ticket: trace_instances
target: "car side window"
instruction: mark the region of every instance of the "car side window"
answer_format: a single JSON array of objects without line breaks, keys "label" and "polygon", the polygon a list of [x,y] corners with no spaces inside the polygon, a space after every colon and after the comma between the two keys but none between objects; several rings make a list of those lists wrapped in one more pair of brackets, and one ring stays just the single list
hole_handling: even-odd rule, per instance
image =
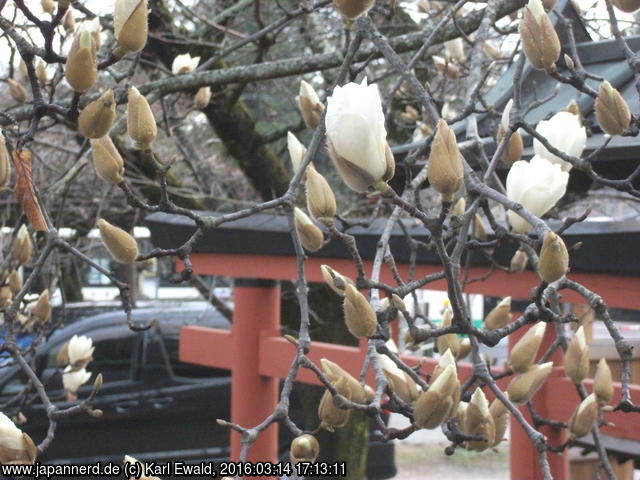
[{"label": "car side window", "polygon": [[208,378],[225,377],[230,375],[229,370],[218,369],[210,367],[197,365],[179,361],[179,336],[167,335],[163,337],[164,344],[170,360],[173,372],[176,377],[180,377],[193,379],[202,378]]}]

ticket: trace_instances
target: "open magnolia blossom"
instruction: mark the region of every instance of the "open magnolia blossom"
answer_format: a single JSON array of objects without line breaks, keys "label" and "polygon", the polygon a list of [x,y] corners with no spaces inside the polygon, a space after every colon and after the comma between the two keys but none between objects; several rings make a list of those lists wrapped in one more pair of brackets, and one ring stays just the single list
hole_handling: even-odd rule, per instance
[{"label": "open magnolia blossom", "polygon": [[78,388],[89,380],[92,374],[83,368],[78,370],[73,371],[70,365],[63,371],[63,386],[66,391],[73,394],[77,392]]},{"label": "open magnolia blossom", "polygon": [[37,448],[29,436],[21,431],[10,418],[7,417],[4,413],[0,412],[0,464],[34,464],[37,453]]},{"label": "open magnolia blossom", "polygon": [[77,364],[85,364],[89,362],[93,353],[94,349],[91,337],[74,335],[69,342],[68,349],[68,353],[69,363],[73,366]]},{"label": "open magnolia blossom", "polygon": [[[560,165],[553,163],[537,155],[529,161],[518,161],[513,164],[508,174],[506,183],[507,197],[511,200],[520,204],[528,211],[534,215],[540,217],[550,210],[565,194],[569,176],[568,172],[562,170]],[[532,226],[514,211],[508,211],[507,216],[510,225],[515,232],[524,233],[530,230]]]},{"label": "open magnolia blossom", "polygon": [[172,63],[172,72],[177,75],[178,74],[188,73],[196,69],[199,63],[201,57],[193,57],[188,53],[180,55],[178,55],[175,57]]},{"label": "open magnolia blossom", "polygon": [[[548,120],[540,121],[535,130],[541,135],[546,138],[551,145],[559,150],[572,156],[579,157],[582,153],[586,144],[586,130],[581,124],[579,117],[567,111],[562,111],[557,113]],[[572,165],[564,160],[548,151],[546,147],[538,140],[534,138],[533,145],[535,154],[561,166],[562,170],[566,172],[571,171]]]},{"label": "open magnolia blossom", "polygon": [[384,125],[385,121],[377,85],[367,85],[366,77],[361,84],[351,83],[335,88],[332,96],[327,99],[328,105],[325,120],[330,154],[336,168],[347,186],[358,192],[363,192],[383,181],[388,171],[386,148],[386,139],[387,133]]}]

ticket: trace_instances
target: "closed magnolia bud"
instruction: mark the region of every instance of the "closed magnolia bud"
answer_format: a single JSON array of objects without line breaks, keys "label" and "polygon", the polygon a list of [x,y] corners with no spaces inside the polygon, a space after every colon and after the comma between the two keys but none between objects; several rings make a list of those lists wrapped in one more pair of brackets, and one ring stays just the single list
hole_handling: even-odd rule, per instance
[{"label": "closed magnolia bud", "polygon": [[139,253],[137,243],[133,237],[123,230],[111,224],[103,219],[99,219],[98,224],[101,238],[105,246],[114,259],[123,263],[131,263],[135,261]]},{"label": "closed magnolia bud", "polygon": [[[502,154],[501,159],[504,162],[510,165],[519,160],[520,160],[523,154],[524,146],[522,137],[519,131],[515,131],[511,136]],[[501,125],[498,131],[497,140],[499,143],[504,135],[504,131]]]},{"label": "closed magnolia bud", "polygon": [[[287,138],[288,150],[292,164],[292,167],[294,174],[298,171],[306,154],[306,149],[303,145],[292,132],[287,132]],[[303,182],[306,177],[306,171],[303,177]]]},{"label": "closed magnolia bud", "polygon": [[8,285],[10,290],[14,295],[18,293],[22,290],[23,285],[22,280],[20,273],[16,270],[12,270],[9,276],[8,281]]},{"label": "closed magnolia bud", "polygon": [[[493,419],[495,428],[494,442],[490,446],[494,447],[500,444],[504,438],[508,424],[509,416],[509,411],[503,402],[496,398],[491,404],[489,411],[490,414]],[[504,393],[508,400],[508,393]]]},{"label": "closed magnolia bud", "polygon": [[41,5],[44,12],[52,15],[55,13],[56,7],[54,0],[41,0]]},{"label": "closed magnolia bud", "polygon": [[306,174],[306,188],[307,206],[309,211],[313,217],[320,221],[324,221],[332,219],[336,214],[336,201],[332,190],[325,178],[318,172],[312,164],[307,167]]},{"label": "closed magnolia bud", "polygon": [[137,52],[143,49],[147,42],[148,30],[148,13],[147,0],[116,0],[114,14],[114,35],[119,45],[124,51]]},{"label": "closed magnolia bud", "polygon": [[594,392],[585,398],[579,405],[574,412],[568,423],[569,429],[573,437],[578,438],[582,437],[590,433],[596,424],[599,413],[599,407]]},{"label": "closed magnolia bud", "polygon": [[538,271],[541,278],[547,283],[551,283],[560,279],[568,272],[569,266],[569,258],[567,249],[563,240],[553,232],[549,231],[545,236],[539,258]]},{"label": "closed magnolia bud", "polygon": [[202,109],[206,108],[209,104],[211,100],[212,95],[211,88],[207,86],[208,87],[202,87],[199,89],[194,97],[194,107],[198,109]]},{"label": "closed magnolia bud", "polygon": [[414,424],[420,428],[434,429],[457,414],[458,405],[460,396],[460,386],[455,369],[454,365],[448,365],[444,370],[432,384],[426,392],[422,392],[414,404]]},{"label": "closed magnolia bud", "polygon": [[28,83],[29,82],[29,78],[28,69],[24,59],[20,58],[20,60],[18,68],[20,75],[23,80]]},{"label": "closed magnolia bud", "polygon": [[321,265],[321,273],[326,284],[335,292],[341,296],[345,296],[347,284],[353,285],[353,281],[349,278],[342,275],[327,265]]},{"label": "closed magnolia bud", "polygon": [[[335,428],[339,428],[345,425],[349,418],[350,411],[348,410],[339,408],[335,403],[331,392],[327,389],[324,393],[320,401],[318,409],[318,415],[321,421],[321,428],[333,432]],[[347,381],[344,377],[340,377],[334,385],[337,392],[351,401],[351,391]]]},{"label": "closed magnolia bud", "polygon": [[325,108],[323,103],[320,100],[316,92],[310,84],[302,80],[300,84],[299,99],[298,97],[299,107],[304,121],[307,128],[314,130],[320,122]]},{"label": "closed magnolia bud", "polygon": [[519,30],[524,52],[529,61],[535,69],[550,71],[555,69],[555,63],[558,59],[560,55],[561,49],[560,41],[552,23],[546,12],[540,0],[530,0],[524,10],[524,14],[520,24]]},{"label": "closed magnolia bud", "polygon": [[420,394],[418,387],[414,380],[404,371],[396,372],[386,370],[382,370],[387,380],[390,390],[396,394],[400,399],[409,404],[413,404]]},{"label": "closed magnolia bud", "polygon": [[[10,305],[12,301],[13,294],[10,288],[6,286],[2,286],[4,287],[0,287],[0,307],[6,307]],[[25,323],[23,322],[21,321],[21,323]]]},{"label": "closed magnolia bud", "polygon": [[292,463],[295,464],[299,462],[314,462],[318,457],[320,448],[317,439],[312,435],[308,434],[304,434],[297,437],[292,441],[290,449],[290,458]]},{"label": "closed magnolia bud", "polygon": [[467,442],[469,450],[484,451],[495,443],[495,424],[489,410],[489,404],[483,391],[478,387],[474,392],[468,405],[465,412],[464,419],[463,430],[467,435],[484,437],[484,440],[471,440]]},{"label": "closed magnolia bud", "polygon": [[27,99],[27,92],[25,88],[20,84],[11,78],[8,78],[7,80],[9,87],[9,91],[12,98],[17,102],[21,104],[25,103]]},{"label": "closed magnolia bud", "polygon": [[456,191],[461,187],[463,180],[463,168],[460,154],[454,133],[448,126],[445,121],[441,119],[438,124],[437,130],[433,141],[431,147],[427,172],[428,179],[433,188],[441,193],[443,202],[451,202]]},{"label": "closed magnolia bud", "polygon": [[39,60],[36,67],[36,74],[41,86],[45,86],[48,83],[49,79],[48,74],[46,69],[46,65],[43,60]]},{"label": "closed magnolia bud", "polygon": [[65,75],[68,82],[75,92],[81,93],[85,92],[95,84],[97,78],[96,49],[94,38],[86,23],[83,23],[77,31],[73,42],[69,51],[65,68]]},{"label": "closed magnolia bud", "polygon": [[324,235],[321,231],[303,211],[296,207],[294,210],[295,222],[296,227],[300,241],[303,247],[310,252],[314,252],[322,248],[324,241]]},{"label": "closed magnolia bud", "polygon": [[614,393],[614,389],[611,371],[605,359],[601,358],[597,367],[594,379],[594,392],[599,403],[603,405],[607,404],[612,400]]},{"label": "closed magnolia bud", "polygon": [[78,128],[81,134],[86,137],[92,139],[102,138],[108,134],[113,124],[115,117],[115,101],[113,91],[110,89],[103,94],[96,100],[88,104],[81,112],[78,121]]},{"label": "closed magnolia bud", "polygon": [[19,229],[13,243],[13,249],[12,247],[13,254],[19,264],[23,265],[27,263],[31,258],[32,252],[32,243],[26,225],[23,224]]},{"label": "closed magnolia bud", "polygon": [[124,163],[122,158],[110,137],[105,136],[101,138],[91,140],[92,156],[94,165],[97,173],[102,179],[113,184],[117,184],[123,181],[124,169]]},{"label": "closed magnolia bud", "polygon": [[69,362],[68,347],[69,349],[69,342],[66,342],[60,349],[56,357],[57,365],[61,367],[65,366],[70,363]]},{"label": "closed magnolia bud", "polygon": [[460,342],[460,348],[458,354],[458,359],[462,359],[468,356],[471,352],[471,343],[469,338],[467,337],[468,338],[463,338]]},{"label": "closed magnolia bud", "polygon": [[332,384],[335,384],[340,378],[344,378],[351,392],[351,400],[357,403],[367,403],[367,396],[363,386],[350,374],[335,363],[324,358],[320,361],[323,372]]},{"label": "closed magnolia bud", "polygon": [[128,94],[127,117],[127,131],[129,136],[134,140],[143,148],[148,148],[157,136],[157,125],[149,104],[146,98],[140,93],[136,87],[130,87]]},{"label": "closed magnolia bud", "polygon": [[353,20],[362,15],[366,13],[373,4],[375,0],[333,0],[333,4],[340,14],[347,19]]},{"label": "closed magnolia bud", "polygon": [[579,383],[587,377],[589,369],[589,363],[588,348],[585,337],[583,326],[580,326],[571,340],[565,355],[565,359],[564,368],[566,376],[572,379],[575,383]]},{"label": "closed magnolia bud", "polygon": [[482,217],[477,213],[474,217],[474,228],[473,232],[475,237],[482,242],[486,242],[487,238],[486,229]]},{"label": "closed magnolia bud", "polygon": [[352,285],[348,284],[345,291],[344,308],[344,316],[346,325],[348,329],[356,338],[371,337],[376,332],[377,322],[377,317],[373,308],[362,294]]},{"label": "closed magnolia bud", "polygon": [[609,82],[605,80],[600,87],[598,96],[595,102],[595,110],[598,121],[603,131],[611,135],[619,135],[626,131],[631,121],[631,115],[630,110],[626,102],[617,89],[613,88]]},{"label": "closed magnolia bud", "polygon": [[419,112],[415,108],[410,105],[406,105],[405,107],[405,111],[400,114],[401,118],[406,122],[412,124],[417,122],[420,118]]},{"label": "closed magnolia bud", "polygon": [[529,329],[515,345],[509,354],[509,365],[512,370],[517,373],[524,373],[534,362],[546,330],[546,323],[539,322]]},{"label": "closed magnolia bud", "polygon": [[455,79],[460,76],[460,71],[458,67],[444,58],[440,56],[432,56],[432,59],[438,71],[445,74],[448,78]]},{"label": "closed magnolia bud", "polygon": [[518,250],[513,256],[510,262],[510,272],[514,273],[518,273],[523,271],[527,268],[529,257],[527,253],[523,250]]},{"label": "closed magnolia bud", "polygon": [[391,299],[391,304],[398,310],[402,312],[406,312],[407,310],[406,306],[403,300],[398,295],[394,294],[392,294]]},{"label": "closed magnolia bud", "polygon": [[576,116],[580,122],[581,123],[582,121],[580,108],[579,107],[575,100],[571,100],[564,110],[565,111],[572,114]]},{"label": "closed magnolia bud", "polygon": [[493,308],[486,317],[484,321],[485,328],[490,331],[505,327],[509,322],[511,318],[511,297],[509,296],[501,300],[496,307]]},{"label": "closed magnolia bud", "polygon": [[31,312],[31,313],[35,319],[40,322],[46,322],[50,318],[52,310],[52,305],[50,301],[48,289],[45,289],[39,296]]},{"label": "closed magnolia bud", "polygon": [[496,47],[496,46],[489,42],[484,42],[483,46],[483,50],[486,55],[491,59],[495,61],[500,60],[502,56],[499,48]]},{"label": "closed magnolia bud", "polygon": [[5,464],[34,464],[37,453],[37,448],[29,436],[21,431],[5,414],[0,412],[0,463]]},{"label": "closed magnolia bud", "polygon": [[5,188],[9,182],[11,175],[11,170],[8,150],[7,150],[5,137],[0,132],[0,189]]},{"label": "closed magnolia bud", "polygon": [[454,205],[451,211],[452,215],[460,216],[463,215],[466,209],[466,201],[464,197],[461,197]]},{"label": "closed magnolia bud", "polygon": [[[437,339],[437,343],[438,351],[441,355],[449,349],[455,358],[459,358],[460,350],[460,340],[455,333],[441,335]],[[443,328],[451,326],[453,317],[451,309],[447,306],[445,309],[441,326]]]},{"label": "closed magnolia bud", "polygon": [[629,13],[633,12],[640,9],[640,0],[612,0],[613,5],[614,5],[620,10]]},{"label": "closed magnolia bud", "polygon": [[533,365],[525,372],[515,377],[510,383],[507,389],[510,401],[516,404],[524,404],[530,401],[537,391],[544,383],[550,374],[553,367],[553,362],[549,362],[538,365],[537,363]]},{"label": "closed magnolia bud", "polygon": [[66,33],[71,34],[75,31],[75,20],[73,12],[73,11],[69,8],[65,15],[62,22],[62,25]]},{"label": "closed magnolia bud", "polygon": [[456,366],[456,360],[453,354],[450,349],[447,349],[445,353],[441,356],[438,363],[434,369],[431,378],[431,382],[434,382],[443,371],[450,365]]}]

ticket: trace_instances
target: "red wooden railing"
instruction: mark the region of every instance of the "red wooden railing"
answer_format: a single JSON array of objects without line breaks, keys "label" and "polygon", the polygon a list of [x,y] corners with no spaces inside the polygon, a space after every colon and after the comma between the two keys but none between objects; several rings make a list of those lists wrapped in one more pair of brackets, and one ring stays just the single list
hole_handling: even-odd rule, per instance
[{"label": "red wooden railing", "polygon": [[[232,370],[232,400],[231,421],[244,426],[255,426],[272,412],[277,402],[278,381],[287,375],[295,354],[293,346],[280,335],[280,289],[277,280],[296,280],[296,261],[294,257],[274,256],[195,253],[192,258],[194,270],[200,274],[230,276],[239,279],[261,279],[257,281],[237,280],[234,287],[234,315],[231,332],[194,326],[182,328],[180,340],[181,361]],[[549,379],[533,400],[538,414],[550,419],[566,421],[579,402],[575,387],[563,374],[561,353],[552,357],[555,367]],[[609,306],[630,309],[640,309],[636,294],[640,289],[640,278],[603,275],[576,274],[570,276],[600,294]],[[488,281],[469,284],[468,292],[500,297],[510,295],[514,298],[528,299],[532,286],[538,285],[538,278],[532,271],[511,275],[498,271]],[[512,420],[510,447],[510,471],[512,480],[541,480],[537,454],[522,428]],[[324,357],[339,364],[357,377],[365,355],[365,342],[358,348],[313,341],[309,356],[315,363]],[[606,419],[614,425],[602,428],[604,434],[640,441],[640,415],[617,412],[606,415]],[[250,450],[249,461],[277,461],[277,426],[272,426],[262,434]],[[306,262],[306,274],[308,282],[323,282],[319,266],[326,263],[343,274],[355,277],[356,273],[352,262],[343,259],[311,258]],[[548,456],[555,480],[569,480],[568,454],[559,456],[550,452]],[[542,427],[551,445],[558,445],[566,440],[566,433],[550,427]],[[296,381],[319,385],[317,378],[307,370],[301,368]],[[239,434],[231,432],[232,459],[237,459],[240,451]],[[416,273],[417,277],[438,271],[438,266],[418,265]],[[471,374],[471,364],[460,363],[459,375],[462,381]],[[584,303],[582,299],[571,292],[563,292],[563,301]],[[553,329],[548,329],[541,352],[553,342]],[[437,361],[428,358],[423,367],[424,372],[431,372]],[[402,356],[407,365],[416,366],[420,357]],[[427,285],[431,289],[447,289],[444,280]],[[632,386],[632,397],[637,403],[640,398],[640,386]],[[383,271],[382,281],[393,283],[390,271]],[[521,329],[509,339],[512,345],[525,331]],[[484,269],[472,269],[471,276],[481,276]],[[590,392],[593,383],[587,379],[585,386]],[[398,265],[400,271],[406,274],[407,265]],[[498,383],[504,390],[507,379]],[[529,418],[527,410],[523,408],[524,417]],[[370,261],[364,264],[370,269]],[[617,385],[617,397],[621,388]]]}]

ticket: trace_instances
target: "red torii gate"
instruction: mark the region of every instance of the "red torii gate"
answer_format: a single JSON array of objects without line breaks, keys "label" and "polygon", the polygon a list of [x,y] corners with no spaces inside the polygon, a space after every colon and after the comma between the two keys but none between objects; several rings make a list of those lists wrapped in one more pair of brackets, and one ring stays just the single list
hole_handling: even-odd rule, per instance
[{"label": "red torii gate", "polygon": [[[293,347],[280,333],[280,281],[294,281],[297,275],[295,255],[251,254],[227,240],[218,251],[194,253],[191,258],[195,272],[204,275],[230,276],[234,278],[234,311],[231,331],[192,326],[182,328],[180,338],[180,359],[185,362],[232,370],[231,421],[244,426],[255,426],[272,412],[277,403],[279,380],[286,377],[295,353]],[[575,387],[564,375],[561,352],[556,352],[552,357],[554,369],[549,379],[534,398],[534,408],[543,417],[564,421],[568,419],[579,402]],[[640,277],[602,274],[576,273],[569,276],[600,294],[610,307],[640,310],[637,296],[640,291]],[[531,288],[540,283],[537,275],[529,270],[515,275],[496,270],[488,281],[469,284],[466,292],[496,297],[511,296],[515,299],[529,299]],[[512,418],[510,448],[510,471],[512,480],[541,480],[537,453],[522,428]],[[359,348],[312,341],[309,357],[315,362],[325,357],[337,363],[357,377],[366,352],[366,343],[362,342]],[[602,428],[602,432],[610,436],[640,441],[640,414],[608,413],[606,419],[613,424]],[[305,268],[307,281],[323,283],[320,266],[326,263],[341,273],[356,278],[355,266],[349,258],[309,257]],[[151,234],[166,238],[154,238],[154,242],[163,248],[187,237],[193,229],[184,225],[170,226],[166,214],[150,221]],[[248,461],[278,461],[278,426],[274,425],[261,434],[250,450]],[[568,453],[548,455],[555,480],[569,480]],[[546,426],[541,428],[552,446],[566,441],[566,433]],[[440,265],[418,264],[415,273],[416,278],[441,271]],[[301,368],[295,380],[320,385],[314,374]],[[238,459],[240,448],[239,434],[231,431],[232,459]],[[572,291],[563,291],[563,302],[584,303],[583,299]],[[471,374],[472,364],[459,363],[459,376],[462,382]],[[552,329],[548,329],[541,352],[553,342],[555,335]],[[446,291],[446,282],[442,280],[428,284],[429,289]],[[402,359],[410,366],[416,366],[422,357],[403,355]],[[385,266],[380,280],[393,285],[391,272]],[[472,267],[470,277],[479,277],[487,272],[485,267]],[[423,371],[431,372],[438,361],[426,358]],[[402,276],[407,279],[408,265],[398,261],[397,266]],[[640,400],[640,386],[632,386],[632,397],[636,403]],[[510,347],[523,334],[525,329],[521,329],[510,337]],[[588,391],[592,391],[592,380],[584,382]],[[615,399],[620,397],[620,385],[616,384]],[[508,379],[503,379],[498,384],[505,390]],[[371,260],[365,260],[365,268],[370,272]],[[526,419],[531,420],[526,408],[521,408]]]}]

